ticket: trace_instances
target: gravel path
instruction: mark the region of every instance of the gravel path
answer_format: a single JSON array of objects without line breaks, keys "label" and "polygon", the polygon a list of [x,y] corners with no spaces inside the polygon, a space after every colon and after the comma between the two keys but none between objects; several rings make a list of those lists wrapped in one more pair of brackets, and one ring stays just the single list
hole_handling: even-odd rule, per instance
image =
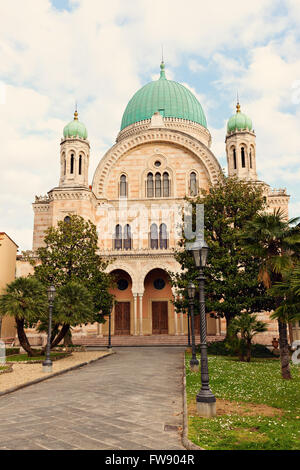
[{"label": "gravel path", "polygon": [[53,362],[53,373],[46,373],[42,371],[42,364],[21,364],[13,363],[13,372],[11,373],[0,374],[0,392],[3,392],[8,389],[13,388],[40,378],[50,376],[56,373],[77,365],[81,363],[88,362],[107,355],[111,353],[104,351],[94,351],[90,352],[75,352],[70,356]]}]

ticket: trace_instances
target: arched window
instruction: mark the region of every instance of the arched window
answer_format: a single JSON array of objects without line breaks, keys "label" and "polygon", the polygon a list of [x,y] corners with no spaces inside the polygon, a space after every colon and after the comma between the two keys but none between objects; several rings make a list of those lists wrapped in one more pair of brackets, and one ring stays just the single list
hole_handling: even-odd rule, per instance
[{"label": "arched window", "polygon": [[120,180],[120,197],[127,197],[127,184],[126,177],[125,175],[121,175]]},{"label": "arched window", "polygon": [[192,196],[196,196],[198,192],[197,185],[197,179],[196,174],[195,172],[191,172],[190,177],[190,195]]},{"label": "arched window", "polygon": [[117,224],[115,228],[115,236],[114,247],[117,251],[118,250],[122,249],[122,229],[121,225]]},{"label": "arched window", "polygon": [[73,174],[74,172],[74,154],[71,154],[70,167],[70,173]]},{"label": "arched window", "polygon": [[158,229],[156,224],[155,223],[151,225],[150,230],[150,248],[153,249],[158,249]]},{"label": "arched window", "polygon": [[169,197],[170,195],[170,189],[169,176],[167,172],[164,172],[163,177],[163,197]]},{"label": "arched window", "polygon": [[250,162],[250,167],[252,170],[252,152],[250,148],[249,158]]},{"label": "arched window", "polygon": [[67,225],[68,224],[72,221],[71,220],[70,216],[66,216],[64,219],[64,221]]},{"label": "arched window", "polygon": [[154,197],[154,186],[153,175],[152,173],[148,173],[147,178],[147,197]]},{"label": "arched window", "polygon": [[236,150],[234,147],[233,152],[233,161],[234,169],[238,168],[237,167],[236,154]]},{"label": "arched window", "polygon": [[126,224],[124,228],[124,235],[123,242],[123,246],[125,250],[130,250],[131,248],[131,228],[129,224]]},{"label": "arched window", "polygon": [[166,224],[162,223],[160,226],[159,233],[159,243],[160,249],[167,249],[168,241],[167,228]]},{"label": "arched window", "polygon": [[79,158],[79,172],[78,170],[80,176],[82,173],[82,155],[80,155]]},{"label": "arched window", "polygon": [[155,178],[155,197],[161,197],[161,175],[160,173],[156,173]]},{"label": "arched window", "polygon": [[246,167],[245,160],[245,151],[243,146],[241,149],[241,158],[242,168],[245,168]]},{"label": "arched window", "polygon": [[63,159],[64,171],[64,175],[66,175],[66,161],[65,154],[63,154]]}]

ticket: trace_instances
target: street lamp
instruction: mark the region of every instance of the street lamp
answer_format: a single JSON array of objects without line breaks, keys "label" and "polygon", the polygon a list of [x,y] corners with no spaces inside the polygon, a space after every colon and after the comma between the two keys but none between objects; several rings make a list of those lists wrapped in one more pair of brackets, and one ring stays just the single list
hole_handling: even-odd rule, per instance
[{"label": "street lamp", "polygon": [[111,342],[111,312],[110,310],[109,317],[109,327],[108,338],[108,342],[107,349],[111,350],[112,349]]},{"label": "street lamp", "polygon": [[48,330],[47,344],[46,351],[46,358],[44,362],[43,363],[43,372],[47,373],[52,372],[52,362],[50,358],[51,339],[52,321],[53,304],[56,292],[55,288],[53,284],[51,284],[48,289],[47,291],[49,304],[49,309]]},{"label": "street lamp", "polygon": [[200,371],[199,370],[199,362],[197,359],[196,354],[195,339],[194,318],[194,302],[195,292],[196,288],[193,282],[190,281],[188,285],[188,290],[189,302],[191,317],[191,322],[192,344],[192,358],[190,361],[190,367],[191,371],[196,372]]},{"label": "street lamp", "polygon": [[209,379],[207,355],[206,332],[206,323],[205,306],[204,287],[205,277],[202,269],[206,266],[209,248],[204,240],[199,238],[193,243],[192,243],[188,249],[192,252],[196,266],[199,270],[199,275],[197,279],[199,283],[200,322],[200,340],[201,362],[201,388],[196,397],[197,409],[198,415],[205,417],[211,417],[216,415],[216,399],[209,387]]}]

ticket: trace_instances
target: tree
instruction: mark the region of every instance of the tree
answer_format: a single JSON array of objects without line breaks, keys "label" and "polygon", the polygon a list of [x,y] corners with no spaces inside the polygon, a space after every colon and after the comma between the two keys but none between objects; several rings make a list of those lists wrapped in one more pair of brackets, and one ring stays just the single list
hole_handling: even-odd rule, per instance
[{"label": "tree", "polygon": [[[227,330],[232,319],[243,311],[253,313],[261,310],[268,302],[265,289],[262,283],[257,283],[257,261],[244,250],[241,241],[240,235],[247,222],[253,218],[265,206],[261,186],[248,182],[241,181],[235,178],[221,177],[216,185],[209,187],[209,191],[202,191],[200,197],[189,201],[192,205],[195,213],[196,204],[204,204],[204,219],[205,239],[210,248],[207,268],[205,274],[207,279],[206,284],[206,305],[207,311],[215,312],[218,316],[226,316]],[[190,279],[195,283],[198,273],[193,260],[185,248],[185,238],[180,242],[181,248],[176,251],[175,256],[182,268],[182,273],[172,275],[173,284],[183,292],[185,300],[186,287]],[[182,301],[176,301],[175,306],[179,309],[187,308],[187,300]]]},{"label": "tree", "polygon": [[[271,288],[275,283],[281,283],[283,280],[283,273],[291,268],[299,254],[300,242],[300,227],[293,225],[299,220],[297,218],[286,220],[285,216],[279,209],[272,214],[264,213],[259,214],[251,221],[246,225],[242,238],[245,244],[245,249],[254,257],[259,260],[259,270],[258,279],[263,282],[267,289]],[[290,363],[287,334],[287,317],[283,315],[278,315],[278,322],[280,349],[281,371],[283,379],[291,379],[289,361]],[[279,312],[279,308],[284,300],[284,295],[273,296],[271,304],[273,310]]]},{"label": "tree", "polygon": [[241,361],[245,361],[245,352],[247,356],[247,362],[250,362],[251,358],[251,346],[253,337],[259,333],[267,331],[267,323],[257,320],[257,315],[251,315],[247,313],[243,313],[237,316],[231,321],[229,329],[229,347],[232,343],[235,349],[235,346],[238,350],[239,356]]},{"label": "tree", "polygon": [[[57,227],[50,227],[46,232],[44,240],[44,246],[37,250],[37,256],[41,264],[35,266],[35,277],[45,285],[49,285],[51,278],[58,291],[58,296],[54,307],[53,326],[51,341],[52,347],[58,344],[70,330],[70,325],[98,322],[104,322],[104,316],[110,312],[112,305],[112,295],[108,292],[111,282],[110,276],[105,271],[107,265],[98,254],[98,237],[95,225],[90,221],[85,221],[82,217],[75,215],[70,215],[67,221],[59,221]],[[85,296],[89,308],[84,308],[81,302],[81,311],[78,306],[80,294]],[[77,296],[78,301],[74,309],[68,299],[73,299]],[[66,309],[67,304],[69,309],[69,315]],[[79,283],[82,289],[78,291]]]},{"label": "tree", "polygon": [[46,289],[38,280],[30,276],[28,277],[20,277],[8,284],[5,291],[0,297],[0,316],[9,315],[14,317],[16,324],[18,337],[20,344],[30,357],[39,354],[34,350],[32,349],[28,340],[25,330],[26,327],[32,327],[41,319],[45,319],[48,304],[47,302]]}]

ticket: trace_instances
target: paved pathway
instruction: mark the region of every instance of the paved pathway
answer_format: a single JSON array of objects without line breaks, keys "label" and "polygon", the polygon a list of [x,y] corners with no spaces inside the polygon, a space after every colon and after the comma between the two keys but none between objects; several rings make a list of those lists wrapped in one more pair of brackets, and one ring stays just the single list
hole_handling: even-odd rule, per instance
[{"label": "paved pathway", "polygon": [[0,449],[124,449],[128,450],[149,449],[162,450],[183,449],[178,431],[173,427],[182,426],[182,378],[183,348],[117,348],[115,354],[85,367],[45,381],[0,398]]}]

